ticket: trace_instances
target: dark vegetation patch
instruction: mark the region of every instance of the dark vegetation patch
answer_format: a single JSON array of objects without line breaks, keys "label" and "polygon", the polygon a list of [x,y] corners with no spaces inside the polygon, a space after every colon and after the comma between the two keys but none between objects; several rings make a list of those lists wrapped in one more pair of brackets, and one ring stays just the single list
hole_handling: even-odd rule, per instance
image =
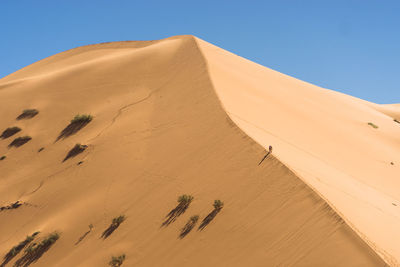
[{"label": "dark vegetation patch", "polygon": [[70,158],[74,157],[79,154],[83,152],[88,146],[86,145],[82,145],[78,143],[78,144],[75,145],[68,153],[64,159],[63,162]]},{"label": "dark vegetation patch", "polygon": [[24,254],[21,258],[17,260],[14,266],[17,267],[26,267],[40,259],[41,256],[50,249],[59,238],[60,234],[56,232],[50,234],[40,242],[36,243],[36,242],[31,244],[24,250]]},{"label": "dark vegetation patch", "polygon": [[17,118],[17,120],[28,119],[35,117],[39,112],[37,109],[25,109]]},{"label": "dark vegetation patch", "polygon": [[395,122],[400,124],[400,121],[396,119],[394,119],[394,123]]},{"label": "dark vegetation patch", "polygon": [[42,152],[44,149],[44,147],[41,147],[38,151],[38,153]]},{"label": "dark vegetation patch", "polygon": [[57,138],[56,141],[66,138],[76,133],[92,121],[93,117],[92,115],[84,114],[82,115],[78,114],[71,120],[69,125],[63,129]]},{"label": "dark vegetation patch", "polygon": [[1,263],[0,267],[6,266],[5,265],[21,252],[27,245],[33,241],[37,234],[38,236],[39,232],[36,232],[31,235],[26,237],[27,238],[23,241],[22,241],[17,245],[10,249],[10,251],[4,256],[2,264]]},{"label": "dark vegetation patch", "polygon": [[222,209],[224,205],[224,203],[220,200],[215,200],[213,205],[214,209],[204,218],[199,227],[198,230],[203,230],[217,215]]},{"label": "dark vegetation patch", "polygon": [[118,267],[122,265],[126,257],[125,258],[125,254],[122,254],[122,255],[115,257],[117,256],[112,256],[111,261],[109,263],[110,266],[114,267]]},{"label": "dark vegetation patch", "polygon": [[13,140],[8,146],[9,147],[19,147],[30,141],[32,138],[29,136],[21,136],[23,137],[19,137]]},{"label": "dark vegetation patch", "polygon": [[378,126],[371,122],[368,122],[368,126],[369,125],[375,129],[380,128]]},{"label": "dark vegetation patch", "polygon": [[167,226],[173,222],[181,215],[186,211],[193,199],[193,196],[189,195],[182,195],[178,197],[178,205],[173,209],[166,215],[166,219],[162,224],[161,226]]},{"label": "dark vegetation patch", "polygon": [[195,226],[199,218],[198,214],[193,216],[191,216],[187,223],[185,225],[181,230],[181,232],[179,236],[181,239],[185,237]]},{"label": "dark vegetation patch", "polygon": [[21,131],[21,128],[17,127],[10,127],[8,128],[2,132],[1,136],[0,137],[0,138],[5,139],[12,136],[13,135]]},{"label": "dark vegetation patch", "polygon": [[6,159],[6,156],[4,155],[0,157],[0,160],[2,160]]},{"label": "dark vegetation patch", "polygon": [[101,238],[105,239],[109,237],[120,225],[125,219],[126,219],[124,215],[120,215],[120,216],[113,218],[112,222],[108,228],[102,233]]},{"label": "dark vegetation patch", "polygon": [[0,211],[7,210],[16,209],[23,205],[25,203],[19,202],[21,201],[17,201],[7,206],[0,207]]}]

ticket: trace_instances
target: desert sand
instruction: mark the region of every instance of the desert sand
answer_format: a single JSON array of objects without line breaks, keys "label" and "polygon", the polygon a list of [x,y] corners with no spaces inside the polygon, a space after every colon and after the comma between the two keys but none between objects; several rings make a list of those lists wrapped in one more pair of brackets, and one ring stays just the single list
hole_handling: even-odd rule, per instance
[{"label": "desert sand", "polygon": [[[9,127],[20,127],[20,131],[9,137],[0,139],[0,156],[7,156],[0,163],[0,207],[9,207],[18,200],[22,206],[0,210],[0,265],[11,248],[36,231],[41,231],[32,242],[38,242],[56,230],[60,238],[29,266],[108,266],[111,256],[127,255],[123,266],[380,266],[399,264],[400,210],[399,190],[400,156],[400,125],[393,120],[400,115],[399,105],[379,105],[302,82],[239,57],[192,36],[178,36],[156,41],[140,41],[108,43],[80,47],[47,58],[24,68],[0,80],[0,132]],[[93,120],[74,134],[58,138],[76,114],[92,114]],[[164,224],[167,214],[177,206],[177,197],[187,193],[194,197],[186,211],[169,224]],[[101,235],[120,214],[127,218],[106,239]],[[186,236],[179,236],[190,216],[199,215],[199,221]],[[14,138],[30,135],[31,140],[18,147],[8,147]],[[32,118],[16,120],[24,109],[36,109],[40,112]],[[78,143],[86,146],[83,152],[66,159],[67,153]],[[217,213],[213,213],[213,202],[217,199],[224,201],[224,207]],[[12,266],[25,255],[23,249],[4,266]],[[269,145],[273,145],[273,152],[259,165]],[[209,213],[216,216],[199,228]]]}]

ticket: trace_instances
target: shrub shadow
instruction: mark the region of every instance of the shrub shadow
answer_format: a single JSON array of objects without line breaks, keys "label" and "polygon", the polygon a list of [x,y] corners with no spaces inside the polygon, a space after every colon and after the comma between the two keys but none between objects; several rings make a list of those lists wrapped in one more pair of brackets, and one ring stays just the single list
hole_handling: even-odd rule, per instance
[{"label": "shrub shadow", "polygon": [[25,144],[31,140],[32,138],[29,136],[22,136],[24,137],[19,137],[13,140],[8,146],[9,148],[12,147],[19,147]]},{"label": "shrub shadow", "polygon": [[186,224],[181,230],[181,232],[179,236],[180,239],[183,239],[195,226],[199,218],[199,216],[195,215],[197,216],[192,216]]},{"label": "shrub shadow", "polygon": [[75,122],[71,122],[68,126],[63,129],[59,135],[56,140],[56,142],[60,140],[60,139],[64,139],[76,133],[87,125],[90,121],[77,121]]},{"label": "shrub shadow", "polygon": [[25,249],[25,253],[24,254],[20,259],[18,259],[14,265],[16,267],[26,267],[40,259],[41,256],[50,249],[59,238],[59,234],[58,233],[55,233],[51,234],[42,241],[39,243],[34,243],[30,245]]},{"label": "shrub shadow", "polygon": [[20,242],[17,246],[15,246],[4,256],[2,264],[1,263],[0,267],[3,267],[16,256],[30,243],[31,243],[37,234],[39,234],[39,232],[36,232],[31,235],[32,236],[27,236],[25,240]]},{"label": "shrub shadow", "polygon": [[166,215],[166,219],[162,224],[161,226],[167,226],[172,223],[181,215],[186,211],[189,206],[190,203],[184,203],[182,202],[180,203]]},{"label": "shrub shadow", "polygon": [[101,238],[105,239],[109,237],[120,225],[125,219],[125,218],[123,215],[115,218],[114,218],[112,222],[108,228],[102,233]]},{"label": "shrub shadow", "polygon": [[25,110],[16,118],[17,120],[28,119],[35,117],[39,112],[38,110],[34,109],[27,109]]},{"label": "shrub shadow", "polygon": [[221,210],[222,209],[215,209],[207,215],[203,220],[200,225],[198,229],[199,230],[201,231],[202,230],[214,219]]},{"label": "shrub shadow", "polygon": [[74,157],[83,152],[88,146],[86,145],[76,144],[68,153],[66,156],[63,160],[63,162],[64,162],[70,158]]},{"label": "shrub shadow", "polygon": [[21,131],[22,130],[18,127],[10,127],[3,131],[3,132],[0,137],[0,138],[5,139],[12,136],[13,135]]}]

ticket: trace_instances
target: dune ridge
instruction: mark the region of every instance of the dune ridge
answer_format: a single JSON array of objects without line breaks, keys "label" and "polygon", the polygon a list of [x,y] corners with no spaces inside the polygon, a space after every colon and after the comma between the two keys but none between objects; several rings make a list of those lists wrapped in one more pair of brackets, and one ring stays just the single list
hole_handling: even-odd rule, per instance
[{"label": "dune ridge", "polygon": [[[28,204],[15,209],[0,212],[0,257],[27,236],[39,230],[43,236],[57,230],[61,237],[31,266],[106,266],[111,256],[126,254],[125,266],[180,266],[188,264],[195,266],[293,266],[385,266],[384,262],[342,219],[324,200],[275,157],[282,158],[279,145],[268,139],[274,147],[273,153],[258,167],[259,162],[265,154],[264,144],[260,145],[247,136],[259,142],[232,114],[231,107],[222,95],[210,54],[199,39],[189,36],[178,36],[157,41],[109,43],[76,48],[42,60],[0,80],[0,104],[2,117],[0,127],[5,128],[15,125],[23,129],[15,136],[30,135],[32,140],[20,147],[8,149],[9,139],[0,140],[0,155],[7,155],[6,160],[0,162],[0,205],[21,201]],[[196,226],[184,238],[179,238],[180,231],[191,216],[200,215],[200,222],[213,211],[212,204],[215,199],[221,199],[226,205],[202,230]],[[77,113],[94,115],[94,120],[73,135],[61,140],[56,138]],[[176,198],[184,193],[195,197],[187,210],[168,226],[161,227],[165,217],[176,205]],[[14,120],[25,108],[36,108],[41,112],[32,119],[20,121]],[[105,239],[101,238],[113,219],[122,214],[127,218]],[[88,146],[83,152],[63,162],[67,153],[78,143]],[[10,267],[22,254],[8,263]],[[325,197],[319,187],[317,192]]]}]

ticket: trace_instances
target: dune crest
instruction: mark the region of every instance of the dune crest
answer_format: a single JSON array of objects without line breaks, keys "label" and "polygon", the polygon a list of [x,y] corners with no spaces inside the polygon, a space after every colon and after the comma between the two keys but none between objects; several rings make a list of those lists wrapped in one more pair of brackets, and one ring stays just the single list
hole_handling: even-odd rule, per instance
[{"label": "dune crest", "polygon": [[[278,124],[293,132],[296,125],[286,124],[278,106],[296,107],[309,101],[306,97],[279,102],[279,95],[267,97],[276,121],[266,114],[267,122],[250,121],[253,110],[241,113],[250,104],[263,104],[264,90],[251,92],[258,82],[248,72],[260,75],[262,88],[265,84],[264,70],[259,66],[243,70],[241,59],[191,36],[179,36],[157,41],[108,43],[76,48],[42,60],[0,80],[1,130],[15,125],[22,129],[16,136],[29,135],[32,139],[21,147],[8,149],[6,140],[0,139],[0,155],[7,155],[6,159],[0,162],[0,205],[17,201],[30,204],[0,212],[0,257],[4,256],[28,235],[40,231],[39,239],[56,232],[60,234],[56,242],[33,262],[32,266],[104,266],[113,256],[124,255],[124,266],[223,266],[384,266],[385,262],[376,254],[375,249],[389,264],[392,259],[381,252],[385,244],[372,236],[362,239],[347,224],[353,222],[359,234],[369,234],[369,228],[361,228],[364,217],[351,218],[340,204],[346,200],[353,209],[355,200],[333,198],[329,190],[320,187],[304,174],[315,171],[308,165],[316,163],[306,157],[301,161],[304,173],[290,159],[297,160],[304,155],[290,149],[277,139],[288,138],[285,131],[274,131]],[[55,141],[77,114],[91,114],[92,121],[72,134]],[[162,225],[177,205],[177,198],[186,193],[194,198],[169,224]],[[387,136],[388,145],[397,141],[387,118],[379,120],[377,114],[373,119]],[[14,120],[23,109],[36,108],[39,114],[28,120]],[[62,163],[66,155],[76,144],[85,144],[85,149]],[[276,135],[276,139],[256,131],[261,125]],[[259,165],[265,154],[265,144],[273,144],[273,152]],[[213,200],[222,200],[225,206],[216,213]],[[23,256],[21,252],[7,263],[10,267]],[[276,75],[271,82],[291,83]],[[277,159],[275,155],[300,175],[301,179]],[[235,102],[240,91],[244,92],[243,101]],[[330,205],[344,215],[346,223]],[[304,149],[314,149],[311,140]],[[325,94],[337,99],[341,97],[329,92]],[[337,186],[340,190],[344,181],[339,180]],[[321,89],[312,86],[313,94]],[[309,119],[300,113],[298,119]],[[249,121],[250,128],[239,117]],[[377,111],[366,108],[370,115]],[[323,166],[320,170],[324,175],[327,169]],[[372,183],[374,177],[368,175],[368,181]],[[332,159],[332,163],[342,163],[337,159]]]}]

